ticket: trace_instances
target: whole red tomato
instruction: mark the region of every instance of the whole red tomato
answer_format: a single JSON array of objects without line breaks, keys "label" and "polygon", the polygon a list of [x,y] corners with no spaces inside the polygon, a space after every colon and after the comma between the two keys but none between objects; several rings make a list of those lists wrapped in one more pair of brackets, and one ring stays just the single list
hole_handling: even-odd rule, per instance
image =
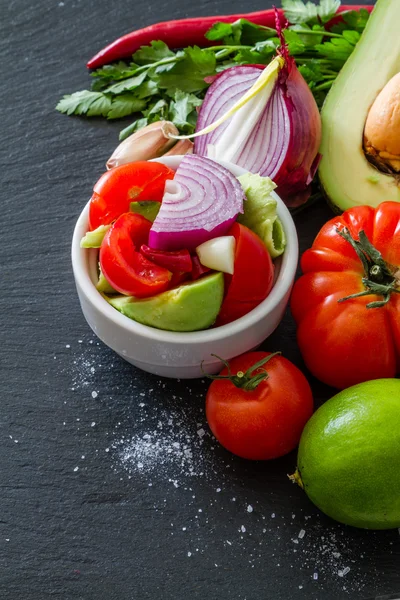
[{"label": "whole red tomato", "polygon": [[225,288],[227,292],[215,325],[220,326],[231,322],[243,316],[255,308],[267,297],[273,286],[274,266],[271,257],[261,239],[252,231],[239,223],[235,223],[227,234],[235,237],[236,243],[233,275],[225,275]]},{"label": "whole red tomato", "polygon": [[400,204],[395,202],[384,202],[376,209],[366,206],[355,207],[332,219],[322,227],[311,248],[304,253],[301,260],[301,266],[304,274],[295,284],[291,301],[292,314],[298,325],[297,340],[307,367],[320,380],[334,387],[342,389],[367,380],[382,378],[393,378],[400,369]]},{"label": "whole red tomato", "polygon": [[140,253],[140,247],[147,242],[150,229],[152,223],[140,215],[133,213],[125,213],[119,217],[106,233],[100,248],[100,264],[102,272],[107,280],[115,289],[123,294],[131,295],[142,298],[163,292],[169,287],[172,274],[169,270],[152,262]]},{"label": "whole red tomato", "polygon": [[102,175],[95,185],[90,203],[89,218],[89,223],[92,230],[101,225],[109,224],[122,214],[129,211],[130,202],[147,200],[162,201],[166,179],[173,179],[175,173],[163,164],[155,162],[138,161],[113,168]]},{"label": "whole red tomato", "polygon": [[313,399],[310,387],[305,377],[297,367],[280,355],[261,351],[248,353],[229,361],[230,373],[227,367],[220,374],[221,379],[216,378],[210,386],[206,399],[206,417],[213,434],[226,449],[243,458],[257,460],[273,459],[285,455],[296,447],[304,427],[313,412]]}]

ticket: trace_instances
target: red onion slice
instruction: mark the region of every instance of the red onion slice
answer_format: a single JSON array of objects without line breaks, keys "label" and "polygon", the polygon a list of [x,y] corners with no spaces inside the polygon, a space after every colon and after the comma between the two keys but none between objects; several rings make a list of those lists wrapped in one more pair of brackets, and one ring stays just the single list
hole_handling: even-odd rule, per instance
[{"label": "red onion slice", "polygon": [[[315,173],[318,162],[318,150],[321,133],[321,123],[318,108],[307,84],[291,59],[285,56],[286,63],[281,70],[272,90],[264,88],[221,125],[209,133],[195,138],[194,145],[194,153],[204,156],[210,155],[216,160],[228,160],[254,173],[271,177],[278,186],[278,192],[288,205],[295,206],[305,201],[309,195],[309,185]],[[200,131],[216,121],[232,107],[250,88],[260,75],[261,66],[241,66],[228,69],[215,79],[208,91],[201,107],[197,123],[196,132]],[[237,144],[232,143],[237,135]]]},{"label": "red onion slice", "polygon": [[175,177],[166,184],[160,210],[151,228],[149,238],[149,246],[156,249],[173,250],[185,248],[192,250],[202,243],[214,237],[225,235],[239,214],[243,212],[244,192],[238,180],[224,167],[211,159],[195,155],[186,155],[182,160],[176,172]]}]

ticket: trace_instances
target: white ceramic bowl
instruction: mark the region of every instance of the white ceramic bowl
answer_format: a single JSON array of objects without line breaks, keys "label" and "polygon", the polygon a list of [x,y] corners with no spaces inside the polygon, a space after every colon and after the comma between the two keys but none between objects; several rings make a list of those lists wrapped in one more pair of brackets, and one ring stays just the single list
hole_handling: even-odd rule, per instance
[{"label": "white ceramic bowl", "polygon": [[[200,365],[209,373],[216,373],[221,367],[221,363],[210,354],[215,354],[225,359],[229,359],[259,346],[276,328],[283,317],[295,276],[298,260],[298,241],[294,222],[286,206],[277,195],[273,194],[278,203],[277,210],[287,236],[287,246],[284,254],[276,262],[276,278],[274,287],[267,298],[251,312],[230,324],[212,329],[190,333],[183,333],[164,331],[140,324],[123,315],[111,306],[107,302],[96,289],[98,250],[80,249],[80,241],[88,229],[89,202],[85,207],[78,220],[74,232],[72,244],[72,263],[75,280],[82,311],[90,327],[100,339],[128,362],[146,371],[162,376],[176,378],[194,378],[203,376]],[[183,156],[171,156],[156,160],[176,170]],[[229,163],[223,163],[236,177],[244,173],[244,169]]]}]

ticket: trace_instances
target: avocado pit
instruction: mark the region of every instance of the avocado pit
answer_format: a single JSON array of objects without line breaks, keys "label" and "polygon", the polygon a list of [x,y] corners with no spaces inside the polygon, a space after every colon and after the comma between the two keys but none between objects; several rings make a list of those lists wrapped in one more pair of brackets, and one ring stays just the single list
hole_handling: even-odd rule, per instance
[{"label": "avocado pit", "polygon": [[364,151],[368,160],[378,169],[385,173],[390,173],[400,177],[400,73],[396,73],[388,82],[380,92],[376,98],[369,111],[365,125],[364,134]]}]

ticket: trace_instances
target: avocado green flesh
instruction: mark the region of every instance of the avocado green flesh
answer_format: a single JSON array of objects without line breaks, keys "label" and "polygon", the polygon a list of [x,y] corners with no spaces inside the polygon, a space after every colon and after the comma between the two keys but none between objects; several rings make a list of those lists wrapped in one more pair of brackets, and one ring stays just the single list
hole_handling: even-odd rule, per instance
[{"label": "avocado green flesh", "polygon": [[130,212],[141,215],[149,221],[154,222],[155,219],[161,207],[161,203],[156,201],[136,201],[130,203]]},{"label": "avocado green flesh", "polygon": [[359,384],[341,392],[321,406],[306,425],[300,441],[298,457],[298,469],[305,490],[311,501],[327,515],[340,522],[357,527],[373,529],[387,529],[400,527],[400,379],[382,379]]},{"label": "avocado green flesh", "polygon": [[189,332],[208,328],[215,322],[222,304],[224,289],[224,278],[222,273],[216,273],[146,299],[138,299],[128,296],[120,296],[108,298],[109,303],[127,317],[146,325],[160,329],[178,332]]},{"label": "avocado green flesh", "polygon": [[326,99],[321,113],[322,125],[322,139],[320,151],[322,156],[319,172],[320,181],[332,205],[342,211],[357,205],[368,205],[375,206],[384,201],[390,200],[400,202],[400,190],[392,176],[379,172],[366,159],[363,149],[363,132],[369,110],[379,93],[390,79],[400,71],[400,9],[398,0],[378,0],[368,22],[365,30],[356,48],[337,77]]},{"label": "avocado green flesh", "polygon": [[100,292],[101,292],[105,294],[116,294],[118,293],[111,285],[105,277],[101,270],[100,266],[99,265],[99,270],[98,281],[96,285],[96,289]]},{"label": "avocado green flesh", "polygon": [[280,256],[284,251],[286,244],[286,238],[281,221],[277,215],[277,201],[272,197],[271,192],[277,187],[269,177],[262,177],[257,174],[247,173],[238,177],[246,196],[246,200],[244,204],[244,213],[239,215],[238,221],[249,228],[260,237],[272,258]]}]

